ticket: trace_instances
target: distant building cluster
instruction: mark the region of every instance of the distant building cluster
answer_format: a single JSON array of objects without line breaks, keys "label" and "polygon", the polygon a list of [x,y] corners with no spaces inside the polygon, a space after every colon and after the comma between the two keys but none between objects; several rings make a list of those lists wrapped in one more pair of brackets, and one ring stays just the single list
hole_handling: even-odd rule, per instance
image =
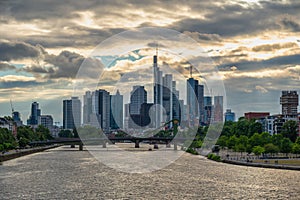
[{"label": "distant building cluster", "polygon": [[297,91],[282,91],[282,94],[280,98],[281,110],[281,114],[272,115],[271,116],[269,112],[253,112],[245,113],[245,118],[250,119],[255,119],[262,124],[263,130],[264,132],[268,132],[271,135],[277,134],[281,133],[282,128],[285,122],[289,121],[290,120],[296,121],[298,124],[298,128],[299,134],[300,136],[300,113],[298,113],[299,97],[297,93]]},{"label": "distant building cluster", "polygon": [[[157,63],[158,59],[157,54],[153,58],[153,73],[154,77],[153,92],[153,103],[147,102],[148,94],[144,86],[140,85],[133,86],[130,96],[129,102],[124,104],[123,99],[123,95],[118,91],[113,95],[109,92],[103,89],[92,91],[87,91],[83,97],[83,125],[91,125],[100,128],[106,132],[118,129],[132,130],[148,128],[157,128],[161,127],[167,122],[176,119],[183,125],[207,125],[211,122],[223,122],[223,96],[215,96],[214,100],[211,96],[204,96],[204,86],[199,84],[198,80],[191,77],[187,80],[187,100],[185,105],[183,100],[179,99],[179,91],[176,87],[176,82],[173,78],[172,74],[164,74],[159,68]],[[78,97],[73,97],[69,100],[63,100],[63,129],[72,129],[81,124],[80,122],[81,112],[81,104]],[[235,120],[235,117],[233,116],[227,118],[227,120]],[[172,123],[169,123],[169,128],[172,128]],[[213,105],[212,98],[214,101]]]},{"label": "distant building cluster", "polygon": [[[100,89],[93,91],[86,91],[83,97],[83,102],[77,97],[71,97],[71,99],[63,100],[63,121],[62,128],[72,130],[83,125],[89,125],[100,128],[106,133],[115,130],[120,129],[132,131],[148,128],[158,128],[163,127],[166,122],[169,126],[164,128],[172,128],[172,123],[168,123],[176,118],[182,127],[196,126],[199,125],[206,126],[211,123],[236,120],[235,113],[228,109],[224,112],[224,101],[223,96],[205,96],[204,85],[199,84],[199,81],[192,77],[192,67],[190,70],[190,76],[186,81],[186,102],[178,97],[180,93],[176,86],[176,82],[173,78],[172,74],[163,74],[158,65],[158,57],[154,54],[153,61],[153,74],[154,78],[153,87],[153,102],[147,102],[148,93],[143,85],[134,85],[130,93],[130,98],[128,103],[124,103],[123,95],[117,90],[114,95],[104,89]],[[272,115],[268,112],[248,112],[244,114],[246,119],[250,120],[253,119],[262,124],[263,130],[271,135],[280,133],[284,123],[290,120],[296,121],[299,126],[298,130],[300,136],[300,113],[298,113],[299,97],[296,91],[283,91],[280,99],[281,109],[281,114]],[[35,128],[39,125],[42,125],[49,129],[53,136],[58,136],[60,129],[56,124],[55,126],[52,115],[42,115],[38,102],[31,103],[31,112],[26,124]],[[13,126],[22,126],[23,123],[19,112],[14,111],[12,106],[12,119],[0,117],[0,126],[13,130]]]}]

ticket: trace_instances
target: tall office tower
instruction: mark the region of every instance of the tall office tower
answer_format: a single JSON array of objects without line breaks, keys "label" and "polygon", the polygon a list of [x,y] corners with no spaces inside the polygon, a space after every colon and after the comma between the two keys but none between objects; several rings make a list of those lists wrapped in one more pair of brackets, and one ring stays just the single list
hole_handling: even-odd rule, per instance
[{"label": "tall office tower", "polygon": [[157,128],[161,126],[162,119],[162,115],[163,113],[161,108],[162,104],[163,93],[162,80],[162,71],[159,70],[158,63],[157,64],[158,59],[157,52],[156,55],[153,56],[153,64],[154,82],[154,104],[156,104],[155,109],[155,119],[154,126]]},{"label": "tall office tower", "polygon": [[141,110],[142,104],[147,103],[147,92],[144,88],[144,86],[133,86],[133,89],[130,94],[129,112],[130,116],[129,123],[129,128],[133,128],[137,129],[141,127],[142,127],[141,121],[142,123],[141,114]]},{"label": "tall office tower", "polygon": [[214,117],[214,122],[223,122],[223,96],[215,96],[214,99],[214,111],[213,109]]},{"label": "tall office tower", "polygon": [[92,93],[92,116],[91,125],[100,128],[106,133],[109,131],[110,127],[110,94],[106,90],[100,89],[101,90],[97,90]]},{"label": "tall office tower", "polygon": [[187,104],[189,108],[188,110],[189,116],[188,114],[190,125],[195,125],[197,120],[199,120],[198,115],[199,106],[197,98],[198,96],[198,80],[196,80],[193,78],[189,78],[187,81]]},{"label": "tall office tower", "polygon": [[163,105],[162,103],[165,112],[163,113],[165,116],[166,117],[162,117],[167,121],[170,121],[173,117],[173,86],[172,75],[170,74],[166,74],[163,78]]},{"label": "tall office tower", "polygon": [[38,125],[38,118],[41,114],[41,110],[39,108],[39,104],[37,102],[33,102],[31,106],[31,114],[28,120],[27,121],[27,125]]},{"label": "tall office tower", "polygon": [[235,121],[235,113],[230,110],[232,109],[227,109],[225,113],[225,122],[228,121]]},{"label": "tall office tower", "polygon": [[77,97],[71,97],[71,99],[69,100],[63,100],[63,129],[72,129],[80,127],[81,123],[81,102],[79,98]]},{"label": "tall office tower", "polygon": [[23,124],[22,120],[21,119],[20,113],[18,111],[14,111],[12,114],[13,121],[15,122],[17,126],[22,126]]},{"label": "tall office tower", "polygon": [[173,114],[172,119],[176,119],[179,120],[180,123],[182,115],[183,107],[183,105],[182,107],[179,99],[179,92],[180,91],[176,90],[176,81],[173,81],[172,84],[173,90],[172,88],[173,93],[172,96],[173,94],[172,101],[172,110],[173,108],[172,116]]},{"label": "tall office tower", "polygon": [[123,95],[121,95],[119,91],[118,89],[115,95],[111,95],[111,112],[110,125],[111,129],[118,129],[123,128]]},{"label": "tall office tower", "polygon": [[83,97],[83,124],[90,124],[91,120],[90,118],[92,113],[92,93],[90,91],[86,91],[85,95]]},{"label": "tall office tower", "polygon": [[204,124],[209,125],[211,121],[212,115],[213,106],[212,105],[212,97],[210,96],[205,96],[204,99]]},{"label": "tall office tower", "polygon": [[202,85],[198,85],[197,88],[197,95],[198,105],[198,109],[199,123],[202,124],[204,123],[204,86]]},{"label": "tall office tower", "polygon": [[299,104],[299,98],[297,92],[298,91],[282,91],[282,95],[280,98],[280,103],[282,106],[282,114],[285,116],[291,117],[293,118],[297,118],[297,108]]}]

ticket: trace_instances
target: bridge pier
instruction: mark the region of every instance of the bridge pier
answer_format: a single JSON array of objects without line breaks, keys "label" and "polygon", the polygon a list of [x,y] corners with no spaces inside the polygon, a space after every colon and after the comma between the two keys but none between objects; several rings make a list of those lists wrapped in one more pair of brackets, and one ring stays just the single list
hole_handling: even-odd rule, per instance
[{"label": "bridge pier", "polygon": [[106,142],[107,141],[103,141],[102,145],[104,149],[105,148],[107,147]]},{"label": "bridge pier", "polygon": [[136,140],[135,143],[135,148],[140,148],[139,144],[139,140]]},{"label": "bridge pier", "polygon": [[154,149],[159,149],[158,144],[154,144]]},{"label": "bridge pier", "polygon": [[174,150],[177,150],[177,142],[175,140],[174,145]]},{"label": "bridge pier", "polygon": [[79,151],[83,151],[83,144],[79,144]]}]

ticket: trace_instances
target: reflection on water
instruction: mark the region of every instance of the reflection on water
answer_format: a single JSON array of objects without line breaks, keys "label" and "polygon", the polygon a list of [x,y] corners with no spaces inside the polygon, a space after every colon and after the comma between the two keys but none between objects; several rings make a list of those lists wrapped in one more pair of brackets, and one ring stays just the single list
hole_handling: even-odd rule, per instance
[{"label": "reflection on water", "polygon": [[88,151],[76,151],[66,146],[5,162],[0,167],[0,189],[1,187],[0,199],[121,199],[123,198],[130,199],[234,199],[299,199],[300,191],[299,186],[300,182],[299,171],[268,169],[256,168],[231,165],[209,161],[202,157],[188,154],[184,154],[175,162],[163,169],[151,173],[133,174],[121,172],[110,168],[105,165],[100,163],[90,155]]}]

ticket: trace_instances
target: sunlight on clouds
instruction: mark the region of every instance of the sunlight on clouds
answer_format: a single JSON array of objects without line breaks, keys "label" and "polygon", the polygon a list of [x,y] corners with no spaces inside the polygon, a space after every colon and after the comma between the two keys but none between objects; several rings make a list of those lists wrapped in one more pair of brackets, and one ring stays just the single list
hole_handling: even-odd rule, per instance
[{"label": "sunlight on clouds", "polygon": [[37,79],[35,77],[31,77],[18,75],[5,75],[7,76],[0,77],[0,81],[3,82],[10,82],[21,81],[25,82],[34,81]]}]

